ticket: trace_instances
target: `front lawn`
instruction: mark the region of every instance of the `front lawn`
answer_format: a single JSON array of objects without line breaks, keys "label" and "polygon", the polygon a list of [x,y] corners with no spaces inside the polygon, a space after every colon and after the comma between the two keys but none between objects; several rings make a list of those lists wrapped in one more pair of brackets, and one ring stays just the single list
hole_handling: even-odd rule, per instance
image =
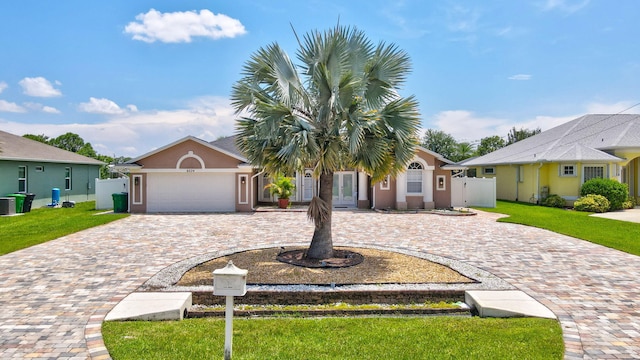
[{"label": "front lawn", "polygon": [[504,201],[497,201],[497,208],[479,208],[479,210],[510,215],[497,221],[533,226],[581,239],[636,255],[640,255],[640,224],[589,216],[591,213],[535,205],[527,203],[520,203]]},{"label": "front lawn", "polygon": [[[555,320],[531,318],[503,319],[448,317],[418,317],[382,318],[298,318],[236,319],[234,323],[233,344],[233,359],[408,359],[562,359],[564,351],[562,333],[559,323]],[[140,359],[222,359],[224,351],[224,319],[206,318],[202,319],[189,319],[177,322],[104,322],[102,330],[105,343],[113,360]]]},{"label": "front lawn", "polygon": [[0,255],[5,254],[45,242],[76,232],[126,217],[129,214],[110,214],[95,215],[103,211],[95,211],[95,201],[76,203],[74,208],[37,208],[21,215],[0,217]]}]

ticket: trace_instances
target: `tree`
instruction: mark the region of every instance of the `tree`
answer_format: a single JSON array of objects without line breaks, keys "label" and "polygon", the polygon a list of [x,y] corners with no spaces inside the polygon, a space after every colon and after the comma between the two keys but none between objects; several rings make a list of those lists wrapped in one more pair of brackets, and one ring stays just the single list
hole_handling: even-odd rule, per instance
[{"label": "tree", "polygon": [[437,153],[448,159],[453,159],[455,155],[457,143],[453,136],[440,130],[428,129],[423,136],[421,145],[425,148]]},{"label": "tree", "polygon": [[453,158],[449,159],[458,162],[467,159],[473,156],[475,152],[474,146],[471,143],[467,142],[461,142],[456,144],[455,151]]},{"label": "tree", "polygon": [[51,139],[47,136],[43,134],[38,135],[30,134],[24,134],[23,137],[43,143],[48,144],[49,144],[50,140]]},{"label": "tree", "polygon": [[497,150],[505,146],[506,144],[504,139],[499,136],[495,135],[494,136],[486,137],[481,139],[476,152],[478,156],[481,156]]},{"label": "tree", "polygon": [[256,51],[244,65],[241,79],[233,86],[231,99],[236,112],[243,115],[236,123],[237,145],[252,165],[263,168],[269,174],[288,174],[312,167],[314,177],[319,180],[319,195],[313,198],[309,206],[308,215],[315,225],[314,233],[306,256],[311,259],[326,259],[334,256],[331,229],[333,172],[354,167],[369,174],[373,182],[381,181],[387,174],[394,176],[404,170],[415,154],[419,122],[418,105],[413,96],[403,98],[398,93],[399,86],[403,85],[410,70],[410,58],[393,44],[380,43],[375,45],[368,40],[363,32],[353,28],[337,26],[324,32],[312,31],[298,39],[297,59],[301,63],[295,66],[287,53],[275,42]]},{"label": "tree", "polygon": [[509,131],[508,135],[507,144],[505,145],[509,145],[521,140],[522,140],[540,133],[542,129],[538,128],[532,130],[523,128],[522,127],[519,131],[514,127]]},{"label": "tree", "polygon": [[59,136],[55,138],[50,140],[49,144],[56,147],[69,151],[76,153],[81,149],[82,149],[85,144],[84,140],[77,134],[69,132]]}]

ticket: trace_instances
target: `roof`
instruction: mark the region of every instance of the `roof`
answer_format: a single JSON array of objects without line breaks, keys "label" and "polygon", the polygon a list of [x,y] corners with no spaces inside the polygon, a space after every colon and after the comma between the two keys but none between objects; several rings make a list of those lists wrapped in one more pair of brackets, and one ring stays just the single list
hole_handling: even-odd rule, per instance
[{"label": "roof", "polygon": [[[204,146],[222,153],[237,159],[241,161],[246,162],[246,158],[235,149],[231,148],[229,144],[227,144],[229,137],[220,139],[212,142],[208,142],[200,139],[193,136],[188,136],[174,142],[154,150],[138,157],[125,162],[125,164],[134,164],[142,159],[146,158],[150,156],[158,153],[186,141],[194,141]],[[216,143],[221,140],[220,144]],[[221,144],[225,147],[219,145]]]},{"label": "roof", "polygon": [[2,131],[0,131],[0,160],[23,161],[45,162],[52,163],[84,164],[97,165],[103,165],[104,163],[98,160],[65,150],[20,136]]},{"label": "roof", "polygon": [[566,162],[570,161],[593,162],[619,162],[624,160],[611,154],[616,150],[629,149],[640,149],[640,115],[634,114],[590,114],[573,120],[480,157],[463,162],[464,166],[485,165],[518,164],[549,162]]},{"label": "roof", "polygon": [[210,142],[210,144],[221,149],[228,151],[230,153],[234,154],[238,157],[244,158],[244,154],[240,151],[236,145],[236,135],[230,136],[220,138],[216,140]]}]

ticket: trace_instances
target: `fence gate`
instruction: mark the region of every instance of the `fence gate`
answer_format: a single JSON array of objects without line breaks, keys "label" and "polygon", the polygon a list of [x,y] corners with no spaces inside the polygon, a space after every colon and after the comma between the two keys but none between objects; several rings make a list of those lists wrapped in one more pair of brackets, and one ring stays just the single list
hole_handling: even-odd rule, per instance
[{"label": "fence gate", "polygon": [[97,210],[107,209],[111,209],[114,207],[113,203],[112,194],[115,193],[128,192],[129,186],[129,178],[118,178],[116,179],[95,179],[96,205]]},{"label": "fence gate", "polygon": [[480,178],[458,177],[451,178],[451,202],[453,207],[473,207],[471,206],[494,208],[496,207],[496,178]]}]

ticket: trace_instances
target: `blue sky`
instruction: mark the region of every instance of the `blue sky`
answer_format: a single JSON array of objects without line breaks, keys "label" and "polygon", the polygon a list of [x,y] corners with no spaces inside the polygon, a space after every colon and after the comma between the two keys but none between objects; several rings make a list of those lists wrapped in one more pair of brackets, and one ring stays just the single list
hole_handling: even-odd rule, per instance
[{"label": "blue sky", "polygon": [[476,141],[488,135],[506,136],[511,126],[546,129],[588,113],[616,113],[632,107],[627,113],[640,113],[640,90],[640,28],[637,24],[640,4],[637,0],[566,0],[318,1],[125,1],[56,1],[9,0],[0,2],[0,129],[19,135],[30,133],[54,137],[67,132],[77,133],[101,154],[135,157],[189,135],[210,141],[233,133],[235,116],[228,99],[233,83],[239,79],[243,63],[260,47],[276,41],[295,58],[296,43],[292,27],[300,34],[316,29],[325,30],[339,23],[363,29],[371,40],[395,43],[410,54],[414,68],[401,95],[415,95],[419,101],[423,127],[450,132],[458,141]]}]

